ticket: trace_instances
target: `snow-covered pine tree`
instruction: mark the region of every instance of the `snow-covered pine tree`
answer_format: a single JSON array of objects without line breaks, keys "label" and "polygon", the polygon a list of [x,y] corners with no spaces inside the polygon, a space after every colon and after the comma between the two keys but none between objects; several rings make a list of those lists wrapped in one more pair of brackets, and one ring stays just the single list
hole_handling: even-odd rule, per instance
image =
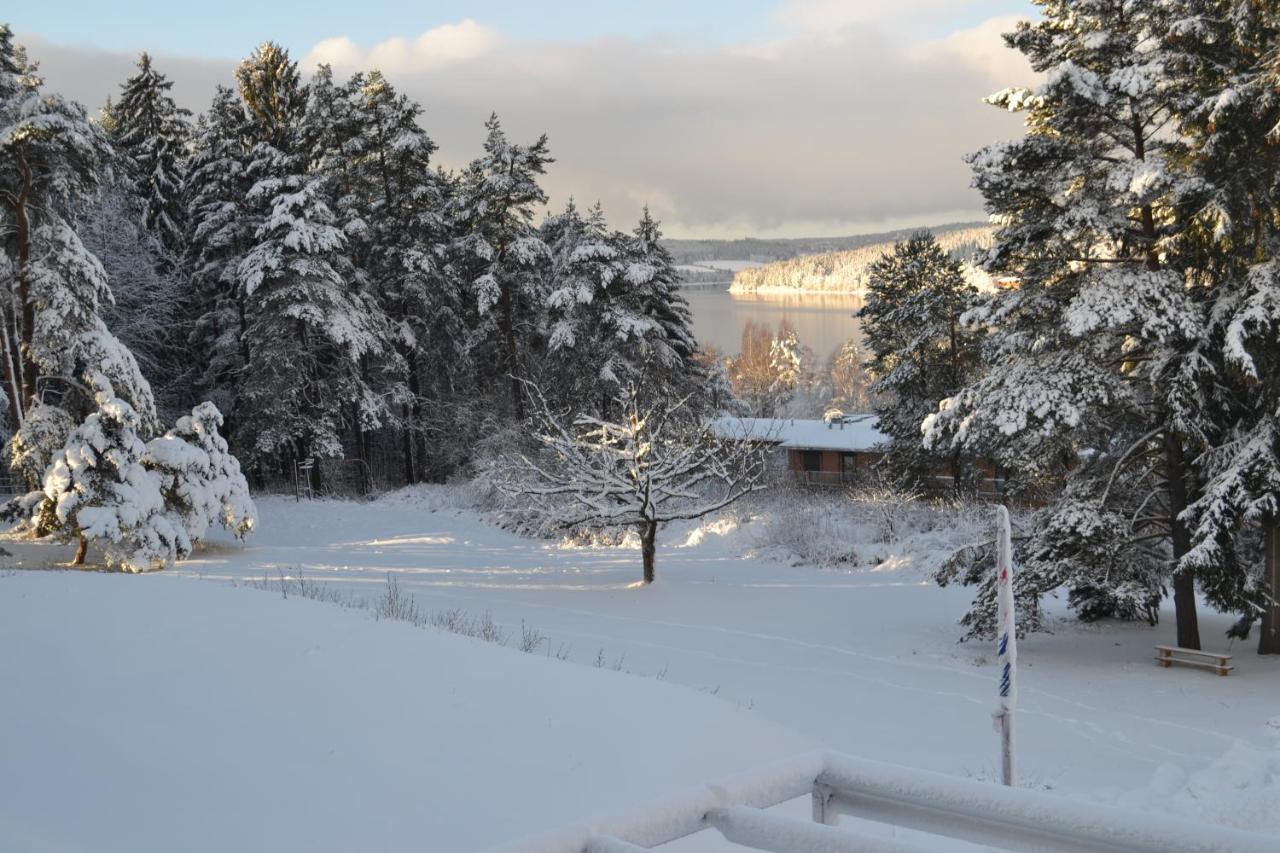
[{"label": "snow-covered pine tree", "polygon": [[110,140],[123,161],[141,212],[142,222],[147,232],[162,248],[162,256],[171,269],[182,256],[185,233],[185,210],[182,202],[183,170],[187,154],[186,148],[190,137],[189,111],[178,107],[169,92],[174,83],[153,68],[151,57],[144,51],[137,61],[138,71],[122,84],[119,99],[110,106]]},{"label": "snow-covered pine tree", "polygon": [[33,306],[33,335],[22,355],[37,368],[34,386],[39,397],[55,398],[67,407],[83,407],[93,398],[86,387],[88,378],[99,372],[112,382],[115,394],[127,400],[134,409],[144,433],[156,432],[159,424],[152,392],[132,353],[107,328],[99,311],[113,300],[102,265],[84,246],[75,231],[65,221],[51,217],[34,230],[32,245],[40,254],[27,265],[28,292]]},{"label": "snow-covered pine tree", "polygon": [[246,199],[254,227],[253,243],[238,265],[238,282],[247,308],[243,345],[247,352],[236,437],[239,445],[251,450],[261,461],[342,456],[344,432],[377,428],[385,412],[383,400],[366,382],[366,358],[383,354],[390,336],[384,319],[373,300],[358,288],[355,272],[346,254],[347,242],[324,198],[324,175],[308,171],[306,151],[301,142],[305,100],[295,65],[282,48],[268,42],[237,68],[242,98],[251,117],[250,132],[255,144],[247,173],[253,182]]},{"label": "snow-covered pine tree", "polygon": [[866,302],[859,312],[865,344],[869,351],[868,368],[875,380],[872,392],[884,400],[876,409],[879,429],[892,439],[882,464],[891,478],[906,488],[930,487],[938,470],[949,473],[956,494],[972,491],[977,480],[973,456],[957,445],[940,452],[926,450],[921,443],[920,424],[943,400],[952,396],[976,377],[980,356],[980,333],[961,325],[961,315],[974,305],[977,294],[964,277],[961,263],[948,255],[929,231],[921,231],[900,242],[869,266]]},{"label": "snow-covered pine tree", "polygon": [[321,68],[312,80],[304,139],[315,168],[325,175],[326,195],[344,232],[360,286],[370,294],[388,323],[392,356],[370,366],[380,392],[389,405],[387,426],[398,434],[406,482],[415,482],[425,475],[435,477],[456,451],[452,441],[439,441],[440,437],[457,436],[459,424],[454,420],[457,373],[464,340],[462,296],[455,282],[445,274],[444,254],[449,240],[443,211],[449,183],[430,166],[435,145],[418,123],[422,109],[395,90],[380,73],[356,74],[342,87],[334,86],[326,68]]},{"label": "snow-covered pine tree", "polygon": [[1193,543],[1182,564],[1196,573],[1207,599],[1221,609],[1242,614],[1232,634],[1246,637],[1253,622],[1261,615],[1260,653],[1280,654],[1280,566],[1277,560],[1276,524],[1280,521],[1280,336],[1280,145],[1279,67],[1274,53],[1280,37],[1280,10],[1273,4],[1236,3],[1225,0],[1178,0],[1171,8],[1165,60],[1178,79],[1181,106],[1179,130],[1187,150],[1187,166],[1202,185],[1198,227],[1189,229],[1186,250],[1196,252],[1199,279],[1212,285],[1215,296],[1208,318],[1206,353],[1220,366],[1219,386],[1229,389],[1214,411],[1222,426],[1217,442],[1196,461],[1204,487],[1188,510]]},{"label": "snow-covered pine tree", "polygon": [[135,572],[161,568],[190,552],[190,541],[180,522],[166,510],[159,476],[145,468],[142,461],[146,448],[139,436],[141,421],[129,403],[115,396],[110,381],[99,372],[90,378],[97,408],[73,432],[44,473],[42,500],[36,505],[32,521],[36,533],[80,542],[73,563],[82,564],[91,541],[101,545],[108,566]]},{"label": "snow-covered pine tree", "polygon": [[189,274],[195,320],[189,339],[195,358],[197,395],[210,400],[228,417],[229,431],[234,433],[239,409],[238,379],[248,360],[244,337],[247,321],[244,295],[238,283],[238,267],[254,236],[245,197],[249,189],[247,148],[249,127],[241,101],[233,90],[219,86],[208,111],[197,119],[184,196],[189,221],[183,269]]},{"label": "snow-covered pine tree", "polygon": [[179,419],[172,429],[147,443],[142,463],[158,475],[165,503],[171,513],[179,519],[192,543],[203,539],[212,526],[218,523],[238,538],[244,538],[257,525],[257,512],[238,462],[231,454],[219,431],[222,424],[222,416],[212,403],[204,402]]},{"label": "snow-covered pine tree", "polygon": [[98,309],[111,298],[102,266],[83,245],[72,226],[96,193],[109,146],[103,132],[87,119],[83,108],[56,95],[41,93],[41,80],[7,26],[0,25],[0,233],[7,235],[0,249],[0,278],[8,297],[0,301],[0,356],[10,429],[14,432],[10,453],[43,444],[49,419],[40,415],[41,439],[23,433],[28,415],[43,403],[63,409],[78,421],[93,402],[83,383],[94,373],[103,372],[138,413],[144,431],[156,426],[151,390],[128,350],[106,329]]},{"label": "snow-covered pine tree", "polygon": [[370,430],[384,426],[398,426],[398,417],[408,396],[398,352],[391,346],[392,326],[371,285],[370,268],[380,253],[371,238],[371,223],[378,215],[370,209],[368,193],[357,177],[358,165],[364,156],[360,149],[361,130],[354,97],[354,87],[359,85],[359,75],[343,87],[335,83],[330,66],[320,65],[308,85],[306,107],[297,130],[296,154],[346,240],[342,256],[342,275],[351,291],[364,297],[363,310],[386,327],[377,352],[363,351],[354,367],[364,392],[351,399],[343,421],[349,430],[348,454],[361,461],[363,471],[368,471]]},{"label": "snow-covered pine tree", "polygon": [[509,381],[511,410],[516,422],[524,420],[523,354],[532,321],[541,315],[545,300],[543,272],[550,252],[532,224],[535,208],[547,199],[537,180],[552,161],[544,134],[529,146],[510,143],[495,114],[486,123],[487,135],[482,156],[471,163],[462,176],[450,209],[455,236],[451,249],[454,271],[468,284],[494,357],[487,367],[490,382]]},{"label": "snow-covered pine tree", "polygon": [[295,147],[300,123],[306,107],[307,93],[301,82],[296,63],[292,61],[286,49],[275,43],[267,41],[259,45],[251,55],[237,66],[235,73],[239,92],[248,121],[247,131],[251,145],[266,143],[278,151],[290,151]]},{"label": "snow-covered pine tree", "polygon": [[351,90],[360,133],[354,143],[360,153],[354,173],[363,190],[369,225],[370,262],[368,268],[370,286],[392,325],[404,373],[401,383],[407,393],[399,417],[407,482],[414,482],[425,477],[440,479],[456,462],[456,454],[463,450],[445,438],[458,435],[460,424],[452,419],[457,406],[439,404],[455,402],[459,396],[465,332],[463,297],[457,281],[446,273],[446,253],[450,238],[444,213],[451,187],[449,181],[432,168],[430,159],[437,147],[420,125],[421,107],[398,92],[376,71],[352,79]]},{"label": "snow-covered pine tree", "polygon": [[[1020,594],[1028,602],[1057,587],[1070,587],[1082,616],[1150,614],[1166,577],[1172,579],[1179,646],[1199,648],[1193,573],[1180,563],[1192,546],[1183,511],[1196,500],[1197,484],[1189,465],[1212,435],[1214,367],[1204,351],[1206,290],[1188,280],[1179,244],[1200,187],[1183,173],[1181,140],[1168,130],[1176,118],[1177,88],[1166,67],[1167,5],[1100,0],[1038,0],[1044,17],[1020,24],[1007,38],[1048,80],[1036,90],[1010,89],[989,98],[998,107],[1027,113],[1027,135],[1018,141],[991,146],[971,158],[976,184],[1000,227],[986,269],[1020,282],[969,314],[972,322],[992,327],[986,373],[950,399],[926,422],[928,446],[938,450],[955,447],[994,458],[1034,481],[1066,482],[1066,489],[1041,512],[1021,550]],[[984,590],[968,624],[978,633],[990,633],[992,610]],[[1038,614],[1023,608],[1032,625]]]}]

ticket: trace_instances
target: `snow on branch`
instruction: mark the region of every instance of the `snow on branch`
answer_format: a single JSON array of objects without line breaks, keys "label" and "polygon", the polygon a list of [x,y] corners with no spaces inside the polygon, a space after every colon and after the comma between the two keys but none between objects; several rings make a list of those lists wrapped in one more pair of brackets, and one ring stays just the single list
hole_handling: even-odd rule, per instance
[{"label": "snow on branch", "polygon": [[765,468],[764,446],[756,441],[730,441],[716,436],[683,398],[643,399],[635,387],[627,390],[615,400],[616,420],[582,415],[571,417],[553,412],[541,390],[531,383],[524,383],[534,409],[535,445],[529,452],[513,452],[490,465],[487,478],[504,494],[518,499],[549,525],[557,528],[633,526],[640,531],[646,566],[646,580],[652,580],[653,540],[661,523],[699,518],[722,509],[745,495],[762,488]]}]

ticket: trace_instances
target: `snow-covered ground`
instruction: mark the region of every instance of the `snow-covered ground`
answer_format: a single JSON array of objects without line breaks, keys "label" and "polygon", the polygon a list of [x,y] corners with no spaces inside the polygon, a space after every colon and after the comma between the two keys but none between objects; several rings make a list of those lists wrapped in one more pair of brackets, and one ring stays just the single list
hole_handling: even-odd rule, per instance
[{"label": "snow-covered ground", "polygon": [[747,710],[677,686],[564,663],[462,637],[369,618],[326,604],[165,576],[14,572],[0,579],[0,684],[0,851],[468,851],[633,803],[814,747],[814,743]]},{"label": "snow-covered ground", "polygon": [[[217,542],[168,573],[143,577],[15,573],[0,579],[0,641],[25,653],[6,656],[0,674],[20,701],[0,703],[6,742],[0,796],[0,831],[16,839],[53,821],[73,839],[99,821],[131,842],[183,831],[201,839],[243,804],[253,821],[270,821],[290,850],[289,826],[341,848],[358,839],[427,837],[430,825],[463,826],[463,815],[493,815],[484,837],[456,835],[458,850],[610,811],[813,744],[870,758],[980,778],[996,776],[997,738],[990,727],[995,681],[993,648],[956,641],[969,590],[935,588],[911,560],[888,560],[882,569],[831,570],[750,556],[764,525],[723,519],[668,533],[659,550],[656,585],[637,589],[638,551],[624,547],[568,547],[502,532],[452,502],[447,490],[422,489],[367,503],[260,500],[261,527],[247,545]],[[1172,618],[1159,626],[1054,624],[1054,634],[1029,637],[1020,646],[1020,771],[1029,785],[1249,828],[1280,831],[1280,664],[1237,644],[1232,677],[1153,665],[1152,645],[1172,641]],[[398,624],[376,623],[365,613],[232,587],[282,574],[300,574],[358,600],[378,597],[390,572],[423,611],[489,614],[515,637],[528,625],[549,638],[533,656]],[[86,801],[58,814],[83,813],[73,825],[27,792],[34,772],[47,793],[71,776],[97,776],[70,789]],[[142,804],[171,781],[210,814],[163,814]],[[1201,626],[1208,649],[1227,649],[1226,619],[1204,613]],[[53,548],[5,543],[25,564],[49,563]],[[500,799],[492,785],[534,792],[524,807]],[[246,787],[226,806],[215,793],[241,776]],[[261,769],[261,756],[280,756],[280,766]],[[469,720],[461,731],[441,721]]]}]

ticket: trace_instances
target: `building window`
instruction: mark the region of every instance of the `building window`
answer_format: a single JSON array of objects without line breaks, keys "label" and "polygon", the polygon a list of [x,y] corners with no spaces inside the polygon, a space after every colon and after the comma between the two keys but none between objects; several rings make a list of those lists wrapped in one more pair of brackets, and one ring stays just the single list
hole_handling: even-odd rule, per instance
[{"label": "building window", "polygon": [[802,454],[802,466],[804,471],[821,471],[821,451],[804,450]]}]

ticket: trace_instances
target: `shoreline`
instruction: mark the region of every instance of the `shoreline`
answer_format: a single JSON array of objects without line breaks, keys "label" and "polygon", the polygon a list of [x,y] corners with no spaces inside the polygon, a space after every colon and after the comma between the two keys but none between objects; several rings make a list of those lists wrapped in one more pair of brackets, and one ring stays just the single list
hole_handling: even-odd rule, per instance
[{"label": "shoreline", "polygon": [[850,290],[813,289],[772,286],[760,287],[747,289],[730,286],[727,292],[737,294],[770,294],[774,295],[781,294],[827,296],[837,295],[864,298],[868,293],[865,288]]}]

